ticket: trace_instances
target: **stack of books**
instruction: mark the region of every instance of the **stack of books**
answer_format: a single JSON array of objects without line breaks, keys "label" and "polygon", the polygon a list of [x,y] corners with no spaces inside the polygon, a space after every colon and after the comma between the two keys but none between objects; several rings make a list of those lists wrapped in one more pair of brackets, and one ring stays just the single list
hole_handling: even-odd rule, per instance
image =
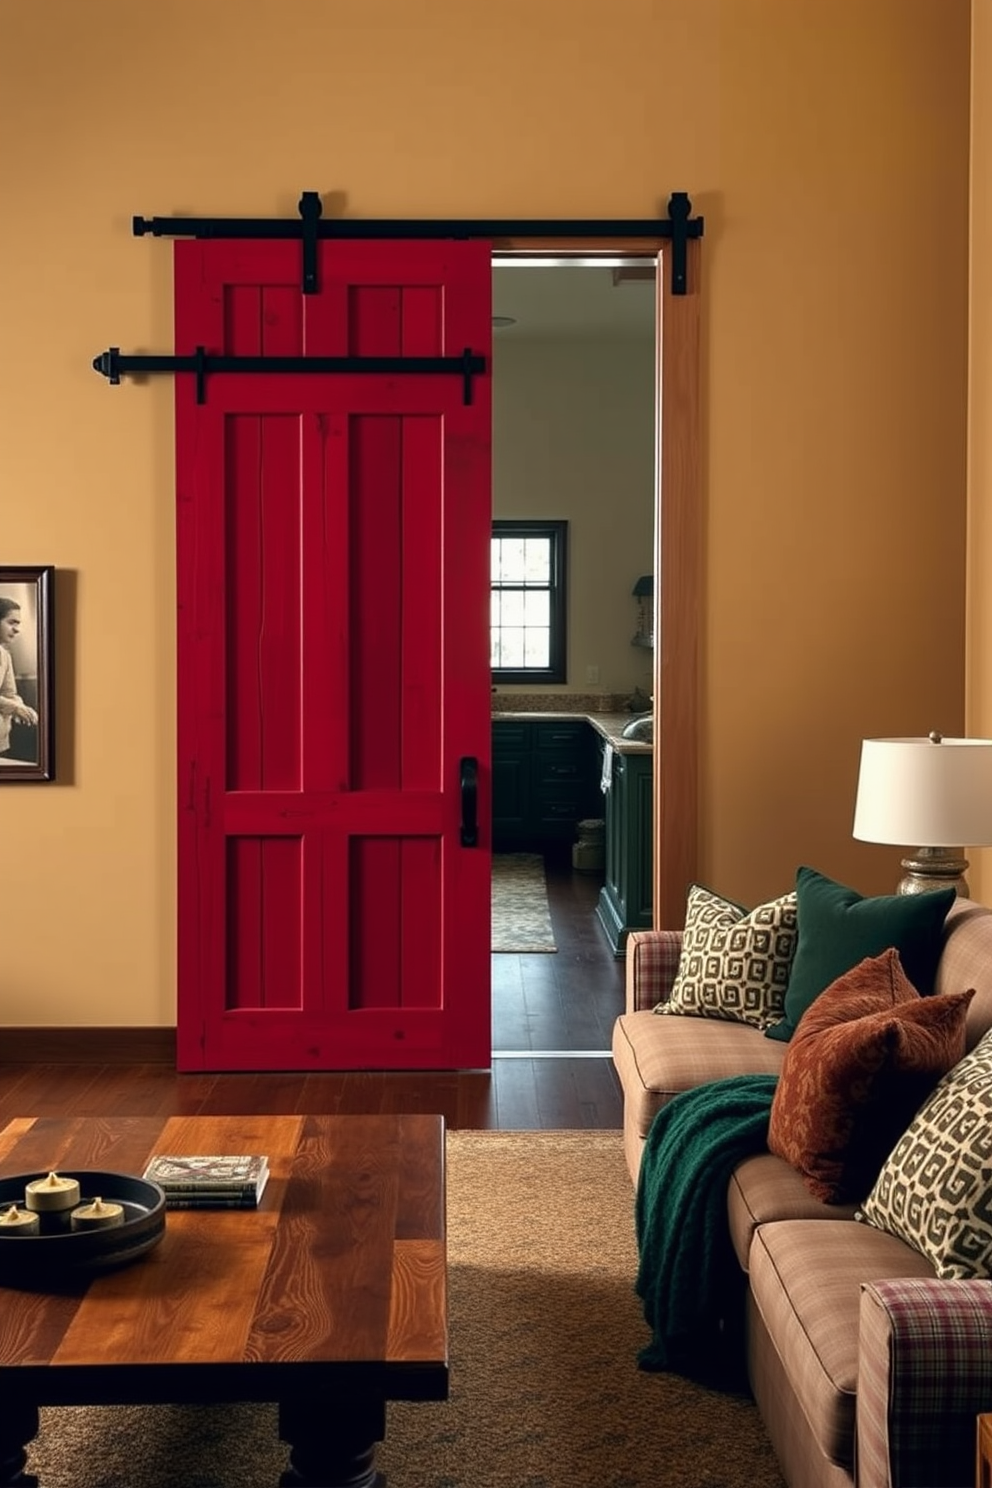
[{"label": "stack of books", "polygon": [[167,1208],[215,1208],[219,1207],[256,1208],[268,1179],[269,1170],[267,1157],[262,1155],[179,1155],[155,1154],[145,1169],[143,1179],[156,1183],[165,1192]]}]

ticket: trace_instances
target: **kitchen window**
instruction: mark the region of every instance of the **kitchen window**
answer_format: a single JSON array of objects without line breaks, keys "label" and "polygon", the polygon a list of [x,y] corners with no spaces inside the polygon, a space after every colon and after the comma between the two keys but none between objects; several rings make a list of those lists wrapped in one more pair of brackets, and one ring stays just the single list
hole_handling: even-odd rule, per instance
[{"label": "kitchen window", "polygon": [[565,599],[567,521],[493,520],[491,544],[491,667],[493,683],[566,682]]}]

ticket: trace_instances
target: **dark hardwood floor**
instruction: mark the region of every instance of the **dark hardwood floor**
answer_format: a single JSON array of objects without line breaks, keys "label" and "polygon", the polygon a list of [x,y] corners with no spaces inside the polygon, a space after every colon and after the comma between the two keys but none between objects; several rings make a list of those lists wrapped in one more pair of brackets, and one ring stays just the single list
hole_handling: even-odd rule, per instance
[{"label": "dark hardwood floor", "polygon": [[0,1126],[16,1116],[90,1115],[103,1116],[182,1114],[440,1112],[451,1128],[537,1129],[618,1128],[623,1124],[619,1084],[608,1055],[613,1021],[623,1006],[623,961],[614,957],[594,912],[602,877],[573,872],[569,848],[545,856],[552,923],[558,948],[556,954],[493,955],[493,1058],[490,1071],[426,1073],[304,1073],[180,1074],[168,1063],[0,1063]]},{"label": "dark hardwood floor", "polygon": [[545,854],[545,869],[552,922],[558,951],[553,954],[525,955],[500,954],[492,956],[493,1016],[493,1050],[609,1050],[614,1020],[623,1007],[624,964],[614,956],[595,912],[603,875],[574,872],[569,846]]}]

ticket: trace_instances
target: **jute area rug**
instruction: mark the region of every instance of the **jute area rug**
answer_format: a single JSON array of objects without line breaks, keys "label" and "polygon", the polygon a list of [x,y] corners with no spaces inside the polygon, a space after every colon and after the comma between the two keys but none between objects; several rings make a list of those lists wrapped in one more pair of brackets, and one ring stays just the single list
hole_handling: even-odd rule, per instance
[{"label": "jute area rug", "polygon": [[[618,1132],[452,1132],[448,1136],[451,1393],[447,1403],[393,1403],[387,1409],[387,1438],[377,1458],[391,1488],[785,1488],[755,1407],[744,1396],[720,1393],[673,1375],[641,1372],[635,1354],[649,1337],[633,1288],[636,1261],[632,1192]],[[276,1488],[288,1451],[277,1442],[274,1406],[47,1409],[27,1464],[46,1488]]]},{"label": "jute area rug", "polygon": [[551,923],[543,858],[539,854],[523,853],[503,853],[492,856],[492,951],[518,953],[553,952],[557,950]]}]

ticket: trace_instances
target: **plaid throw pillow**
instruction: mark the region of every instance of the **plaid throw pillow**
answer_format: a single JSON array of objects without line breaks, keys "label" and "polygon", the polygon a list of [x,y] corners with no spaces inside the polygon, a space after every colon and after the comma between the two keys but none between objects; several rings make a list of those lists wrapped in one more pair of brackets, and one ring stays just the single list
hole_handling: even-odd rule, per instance
[{"label": "plaid throw pillow", "polygon": [[695,883],[689,890],[679,965],[669,1001],[657,1004],[656,1013],[714,1018],[746,1023],[764,1031],[784,1017],[784,999],[797,940],[797,893],[791,892],[750,911]]}]

